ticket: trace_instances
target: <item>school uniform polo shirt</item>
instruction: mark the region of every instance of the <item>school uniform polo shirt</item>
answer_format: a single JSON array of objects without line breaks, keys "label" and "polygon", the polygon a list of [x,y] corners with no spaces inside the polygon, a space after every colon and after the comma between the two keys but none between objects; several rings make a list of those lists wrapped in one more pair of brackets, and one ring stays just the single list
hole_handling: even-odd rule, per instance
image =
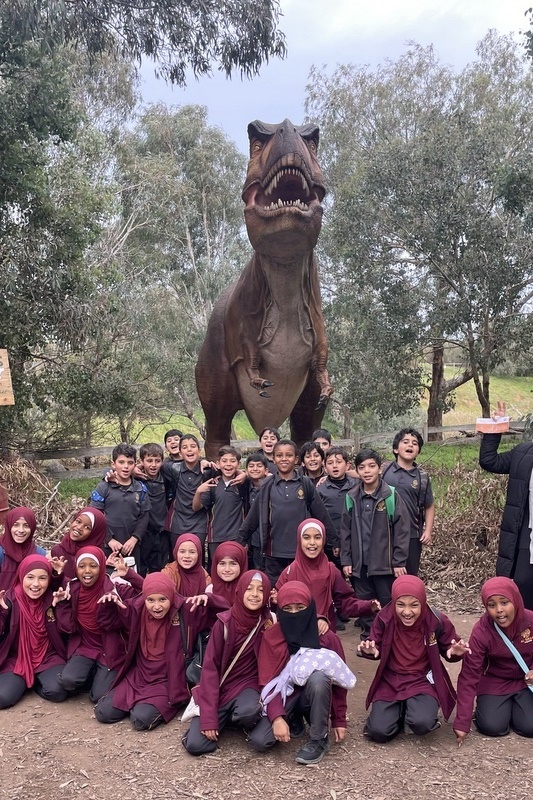
[{"label": "school uniform polo shirt", "polygon": [[432,505],[434,501],[431,485],[429,477],[424,499],[420,496],[421,486],[420,472],[415,462],[411,469],[407,470],[394,462],[385,470],[383,479],[387,484],[394,487],[404,502],[407,508],[409,516],[410,532],[410,538],[419,539],[421,534],[420,503],[425,507]]},{"label": "school uniform polo shirt", "polygon": [[359,502],[361,510],[360,518],[361,522],[362,548],[362,563],[368,566],[368,554],[372,530],[375,508],[378,501],[382,500],[381,493],[381,486],[379,485],[373,493],[367,493],[362,490]]},{"label": "school uniform polo shirt", "polygon": [[143,481],[147,488],[151,506],[149,516],[148,529],[153,532],[158,532],[163,531],[167,512],[166,492],[164,480],[160,473],[153,479],[146,479]]},{"label": "school uniform polo shirt", "polygon": [[102,510],[106,517],[108,529],[106,543],[112,538],[122,543],[126,542],[132,535],[141,540],[148,525],[151,504],[148,491],[141,481],[134,479],[129,485],[124,486],[117,483],[101,481],[91,495],[89,506]]},{"label": "school uniform polo shirt", "polygon": [[213,475],[213,470],[207,470],[202,473],[199,462],[196,467],[192,470],[183,465],[176,477],[175,490],[174,510],[171,523],[171,532],[179,535],[183,533],[198,533],[201,537],[205,537],[207,525],[207,511],[203,507],[198,511],[193,511],[192,502],[198,486]]},{"label": "school uniform polo shirt", "polygon": [[237,485],[231,485],[220,478],[216,486],[209,491],[202,494],[201,499],[203,505],[208,511],[212,509],[212,531],[211,542],[237,541],[239,529],[244,519],[244,496],[243,491],[248,491],[244,483],[241,487]]},{"label": "school uniform polo shirt", "polygon": [[296,550],[296,539],[298,524],[308,517],[308,513],[305,493],[300,476],[295,472],[292,478],[287,480],[283,479],[277,474],[269,480],[273,481],[270,498],[270,554],[276,558],[295,558]]}]

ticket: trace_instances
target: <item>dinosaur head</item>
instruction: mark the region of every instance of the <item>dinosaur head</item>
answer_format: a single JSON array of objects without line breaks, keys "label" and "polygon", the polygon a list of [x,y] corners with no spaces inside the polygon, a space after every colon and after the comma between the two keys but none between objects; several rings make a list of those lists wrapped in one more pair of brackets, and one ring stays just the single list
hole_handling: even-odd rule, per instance
[{"label": "dinosaur head", "polygon": [[242,196],[245,203],[245,218],[249,239],[255,251],[282,259],[290,259],[309,252],[315,247],[320,231],[323,211],[321,203],[326,193],[323,176],[317,158],[319,127],[314,125],[295,126],[287,119],[277,125],[270,125],[256,120],[248,125],[248,134],[250,142],[250,158]]}]

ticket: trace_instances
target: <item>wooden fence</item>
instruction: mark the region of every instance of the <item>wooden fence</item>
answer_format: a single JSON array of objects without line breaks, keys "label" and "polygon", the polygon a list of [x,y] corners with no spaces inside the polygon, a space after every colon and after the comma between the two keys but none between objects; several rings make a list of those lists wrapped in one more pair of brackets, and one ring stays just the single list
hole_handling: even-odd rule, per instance
[{"label": "wooden fence", "polygon": [[[77,447],[54,450],[42,450],[28,451],[21,454],[23,458],[32,461],[44,462],[48,461],[79,460],[85,463],[85,468],[60,470],[47,469],[47,473],[53,478],[86,478],[99,477],[103,471],[101,466],[95,467],[90,464],[90,458],[110,457],[114,446],[102,447]],[[359,450],[363,446],[389,447],[397,431],[362,433],[356,432],[352,439],[339,439],[335,438],[334,443],[349,450]],[[434,427],[423,426],[420,432],[426,442],[429,434],[444,434],[447,438],[459,439],[475,437],[475,424]],[[253,440],[232,440],[231,444],[239,449],[244,453],[252,452],[258,447],[258,439]],[[524,429],[524,422],[513,422],[510,434],[521,434]]]}]

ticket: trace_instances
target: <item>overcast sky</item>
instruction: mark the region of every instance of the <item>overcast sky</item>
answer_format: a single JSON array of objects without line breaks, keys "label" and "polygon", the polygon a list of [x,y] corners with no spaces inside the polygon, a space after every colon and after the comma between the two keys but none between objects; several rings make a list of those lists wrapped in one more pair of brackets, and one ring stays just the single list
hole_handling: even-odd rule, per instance
[{"label": "overcast sky", "polygon": [[230,82],[218,73],[198,81],[191,77],[186,89],[173,88],[154,78],[152,67],[146,66],[143,70],[144,77],[142,91],[143,103],[164,102],[169,105],[200,104],[207,106],[210,123],[223,129],[244,153],[248,151],[246,124],[255,119],[276,124],[287,117],[299,125],[304,116],[305,89],[311,65],[326,66],[331,73],[338,64],[377,64],[388,58],[394,60],[405,50],[408,42],[413,41],[423,45],[433,44],[441,60],[460,69],[475,57],[476,45],[491,27],[503,33],[517,32],[529,28],[524,13],[532,0],[364,0],[281,0],[282,16],[280,26],[287,38],[288,56],[284,61],[273,61],[262,69],[259,77],[250,81],[234,77]]}]

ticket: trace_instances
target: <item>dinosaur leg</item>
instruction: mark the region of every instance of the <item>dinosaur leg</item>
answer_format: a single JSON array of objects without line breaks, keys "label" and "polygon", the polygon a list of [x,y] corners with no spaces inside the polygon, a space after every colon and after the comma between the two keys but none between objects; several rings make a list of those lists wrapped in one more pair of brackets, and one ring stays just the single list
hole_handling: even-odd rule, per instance
[{"label": "dinosaur leg", "polygon": [[313,431],[321,426],[327,403],[327,399],[322,403],[321,387],[315,372],[310,372],[307,383],[296,403],[290,417],[290,421],[291,437],[299,447],[311,438]]}]

